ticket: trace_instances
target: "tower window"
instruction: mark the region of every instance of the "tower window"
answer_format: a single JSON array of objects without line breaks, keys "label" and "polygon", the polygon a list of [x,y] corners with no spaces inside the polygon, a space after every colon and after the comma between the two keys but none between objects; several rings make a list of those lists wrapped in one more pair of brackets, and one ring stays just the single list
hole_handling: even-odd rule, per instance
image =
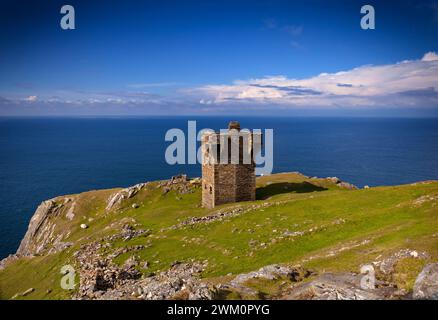
[{"label": "tower window", "polygon": [[210,185],[210,194],[212,194],[212,187]]}]

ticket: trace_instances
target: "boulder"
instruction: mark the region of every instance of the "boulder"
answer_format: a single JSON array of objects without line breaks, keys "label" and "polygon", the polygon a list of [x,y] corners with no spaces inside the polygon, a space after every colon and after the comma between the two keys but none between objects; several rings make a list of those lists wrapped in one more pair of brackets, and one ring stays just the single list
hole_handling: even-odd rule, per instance
[{"label": "boulder", "polygon": [[71,221],[75,216],[75,212],[74,212],[76,204],[75,202],[74,202],[69,209],[66,215],[66,218]]},{"label": "boulder", "polygon": [[414,285],[413,292],[413,298],[415,299],[434,300],[438,300],[438,263],[433,263],[426,265],[417,278]]},{"label": "boulder", "polygon": [[350,183],[346,182],[341,182],[337,184],[339,187],[350,190],[357,190],[358,188],[354,185]]},{"label": "boulder", "polygon": [[335,184],[341,183],[341,179],[340,179],[337,177],[327,177],[326,179],[331,182]]},{"label": "boulder", "polygon": [[291,288],[290,292],[281,298],[287,300],[377,300],[384,299],[391,294],[384,291],[391,290],[395,290],[390,288],[377,290],[366,290],[361,288],[360,282],[362,275],[351,273],[340,273],[338,274],[326,273],[310,281]]},{"label": "boulder", "polygon": [[35,291],[35,290],[34,288],[30,288],[28,289],[21,294],[22,296],[26,296]]}]

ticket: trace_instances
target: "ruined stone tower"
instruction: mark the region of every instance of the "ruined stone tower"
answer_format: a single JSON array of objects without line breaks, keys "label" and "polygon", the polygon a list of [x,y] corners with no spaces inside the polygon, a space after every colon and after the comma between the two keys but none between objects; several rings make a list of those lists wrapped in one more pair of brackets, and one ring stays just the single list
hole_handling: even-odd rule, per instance
[{"label": "ruined stone tower", "polygon": [[[221,132],[211,132],[205,133],[202,137],[202,153],[203,157],[202,170],[202,204],[204,207],[211,208],[224,203],[255,200],[255,165],[253,159],[253,154],[258,150],[254,146],[254,137],[257,135],[247,130],[240,130],[240,123],[233,121],[229,123],[228,130],[221,130]],[[262,141],[261,138],[256,141]]]}]

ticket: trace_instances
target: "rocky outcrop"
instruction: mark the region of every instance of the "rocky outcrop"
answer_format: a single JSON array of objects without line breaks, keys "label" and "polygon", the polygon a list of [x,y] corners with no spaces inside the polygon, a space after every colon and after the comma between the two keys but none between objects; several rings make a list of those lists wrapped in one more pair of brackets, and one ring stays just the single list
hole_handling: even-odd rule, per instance
[{"label": "rocky outcrop", "polygon": [[305,269],[300,266],[290,266],[284,265],[275,264],[271,265],[265,266],[255,271],[238,275],[228,283],[222,284],[218,287],[221,290],[231,290],[236,291],[242,294],[247,295],[257,296],[259,292],[254,289],[249,287],[247,284],[248,281],[256,279],[275,280],[282,278],[295,282],[301,281],[313,274],[314,274],[314,271]]},{"label": "rocky outcrop", "polygon": [[84,246],[75,254],[80,270],[80,286],[73,299],[122,300],[135,299],[142,300],[177,299],[213,299],[216,291],[215,287],[202,282],[198,278],[199,273],[204,269],[204,265],[197,263],[174,263],[170,269],[148,277],[143,277],[136,267],[140,266],[147,267],[148,263],[142,263],[134,256],[129,257],[122,266],[118,266],[111,260],[120,254],[143,249],[143,246],[136,246],[123,251],[107,255],[102,254],[102,249],[110,249],[110,243],[94,242]]},{"label": "rocky outcrop", "polygon": [[[188,179],[186,175],[180,175],[174,176],[171,179],[162,181],[157,184],[157,188],[161,188],[163,193],[166,194],[172,190],[176,191],[180,194],[184,194],[192,192],[192,186],[198,184],[197,180],[191,181]],[[118,191],[111,195],[107,201],[106,210],[108,212],[120,206],[124,200],[130,199],[134,197],[137,193],[148,185],[148,182],[144,182]],[[137,204],[132,204],[132,208],[137,208],[140,206]]]},{"label": "rocky outcrop", "polygon": [[[65,242],[62,240],[67,236],[63,234],[55,234],[56,222],[56,217],[61,215],[66,203],[70,202],[70,198],[57,198],[42,202],[31,219],[27,231],[15,255],[22,256],[26,256],[39,255],[45,253],[49,253],[58,252],[72,245],[71,243]],[[70,209],[74,206],[74,202],[72,202]]]},{"label": "rocky outcrop", "polygon": [[[379,268],[376,270],[375,287],[365,287],[360,283],[364,276],[363,274],[347,273],[325,273],[309,282],[292,288],[282,299],[299,299],[334,300],[357,300],[410,299],[412,298],[410,293],[403,289],[398,288],[394,280],[395,266],[403,259],[421,259],[426,260],[430,258],[429,253],[408,249],[401,249],[386,257],[380,257],[374,261],[369,266]],[[438,299],[438,263],[427,265],[417,277],[413,291],[413,299]]]},{"label": "rocky outcrop", "polygon": [[308,277],[314,272],[312,271],[303,269],[301,266],[293,266],[293,267],[274,264],[275,265],[270,265],[260,268],[259,270],[244,274],[241,274],[235,277],[230,283],[232,285],[240,285],[251,279],[259,279],[261,278],[269,280],[274,280],[283,277],[288,278],[294,282],[303,280],[303,279]]},{"label": "rocky outcrop", "polygon": [[[29,224],[28,229],[24,237],[21,242],[17,252],[18,255],[29,255],[37,253],[41,251],[47,239],[50,234],[50,229],[53,227],[48,222],[50,215],[56,214],[58,207],[55,201],[49,200],[41,203],[32,217]],[[37,246],[35,242],[37,235],[40,231],[42,232],[38,236],[39,239],[42,240]]]},{"label": "rocky outcrop", "polygon": [[[149,236],[149,230],[135,230],[131,225],[124,225],[118,233],[84,245],[74,255],[79,271],[80,283],[74,299],[122,300],[129,299],[138,299],[151,300],[176,298],[181,299],[213,299],[216,291],[215,287],[199,281],[199,273],[204,270],[205,265],[200,263],[182,263],[176,262],[167,270],[144,278],[137,268],[148,268],[148,262],[140,261],[135,254],[136,251],[145,249],[146,245],[125,246],[113,249],[111,242],[117,240],[127,241],[136,237],[145,237]],[[133,253],[121,266],[114,264],[113,259],[128,252]]]},{"label": "rocky outcrop", "polygon": [[438,263],[433,263],[425,266],[425,267],[422,271],[418,276],[415,282],[413,290],[413,299],[434,300],[438,300]]},{"label": "rocky outcrop", "polygon": [[377,259],[373,263],[373,265],[379,268],[382,273],[386,275],[390,275],[394,270],[395,265],[401,260],[406,258],[423,259],[429,259],[429,254],[425,252],[419,252],[415,250],[406,249],[402,249],[381,260]]},{"label": "rocky outcrop", "polygon": [[289,293],[280,298],[282,299],[289,300],[378,300],[388,298],[396,290],[393,288],[385,288],[370,290],[361,289],[360,283],[361,275],[350,273],[342,273],[338,274],[326,273],[309,282],[297,286],[291,289]]},{"label": "rocky outcrop", "polygon": [[119,256],[119,255],[144,249],[146,245],[125,246],[113,249],[111,243],[118,240],[127,241],[136,237],[144,237],[148,236],[150,231],[142,229],[137,230],[132,226],[128,224],[124,224],[121,228],[120,232],[105,237],[99,240],[84,244],[73,255],[79,268],[80,282],[79,288],[74,297],[76,299],[96,299],[101,297],[109,290],[113,290],[124,285],[130,281],[140,278],[141,274],[136,268],[138,261],[134,255],[123,266],[119,266],[113,263],[113,259]]},{"label": "rocky outcrop", "polygon": [[[180,299],[199,300],[210,300],[214,298],[216,291],[214,286],[203,283],[199,280],[198,276],[204,268],[203,264],[195,263],[177,263],[168,270],[160,273],[158,275],[149,277],[133,283],[129,284],[117,289],[118,294],[129,295],[138,299],[151,300],[159,300],[176,298]],[[113,292],[109,291],[105,296],[112,296]]]},{"label": "rocky outcrop", "polygon": [[8,256],[7,257],[0,261],[0,270],[2,270],[6,268],[9,265],[13,263],[19,259],[19,256],[16,254],[12,254]]},{"label": "rocky outcrop", "polygon": [[178,229],[183,227],[190,226],[201,223],[205,223],[205,224],[224,220],[222,219],[234,217],[254,210],[262,209],[275,204],[271,203],[264,203],[262,204],[257,204],[246,207],[229,208],[217,211],[216,213],[210,215],[198,217],[192,217],[177,224],[167,229]]},{"label": "rocky outcrop", "polygon": [[175,191],[180,194],[185,194],[193,192],[192,187],[194,185],[199,185],[201,182],[198,181],[198,179],[189,180],[186,174],[180,174],[180,175],[174,176],[169,180],[166,180],[159,183],[158,187],[163,189],[162,190],[163,194],[166,194],[171,191]]},{"label": "rocky outcrop", "polygon": [[351,190],[357,190],[358,188],[354,185],[350,183],[342,181],[342,180],[337,177],[328,177],[325,179],[335,184],[341,188]]},{"label": "rocky outcrop", "polygon": [[[394,268],[400,260],[408,258],[426,260],[430,258],[429,253],[408,249],[402,249],[385,257],[381,257],[367,266],[373,271],[373,280],[371,285],[367,280],[368,273],[358,274],[350,272],[342,273],[323,273],[319,275],[314,271],[306,269],[299,265],[293,266],[275,264],[266,266],[251,272],[237,275],[231,280],[218,286],[218,289],[227,292],[234,292],[243,297],[260,297],[264,299],[299,300],[373,300],[408,299],[438,299],[438,263],[427,265],[417,278],[412,297],[412,292],[398,286],[393,275],[397,272]],[[270,293],[268,296],[254,287],[254,281],[263,280],[278,281],[277,292]],[[308,258],[302,261],[309,261]],[[374,272],[374,267],[378,268]]]},{"label": "rocky outcrop", "polygon": [[109,211],[121,204],[123,200],[129,199],[133,197],[143,188],[147,185],[147,181],[146,183],[141,183],[121,190],[111,195],[108,200],[106,208],[106,211]]},{"label": "rocky outcrop", "polygon": [[419,197],[412,202],[412,207],[417,208],[427,203],[432,203],[433,207],[434,206],[438,204],[438,195],[424,195]]},{"label": "rocky outcrop", "polygon": [[[28,256],[32,256],[44,254],[48,254],[61,251],[71,246],[72,243],[63,241],[66,236],[67,235],[55,233],[56,222],[53,218],[61,215],[67,203],[71,202],[71,198],[57,198],[45,201],[40,204],[31,219],[27,230],[15,254],[12,254],[0,261],[0,271],[12,263],[16,261],[21,257]],[[73,208],[75,203],[73,202],[70,208]]]},{"label": "rocky outcrop", "polygon": [[93,242],[89,244],[81,246],[81,249],[74,254],[79,267],[80,283],[79,288],[74,297],[76,299],[96,299],[102,296],[107,290],[114,289],[119,286],[123,285],[126,281],[139,278],[140,274],[133,266],[119,267],[115,265],[110,257],[104,255],[100,252],[101,250],[109,247],[109,244],[102,244],[99,242]]}]

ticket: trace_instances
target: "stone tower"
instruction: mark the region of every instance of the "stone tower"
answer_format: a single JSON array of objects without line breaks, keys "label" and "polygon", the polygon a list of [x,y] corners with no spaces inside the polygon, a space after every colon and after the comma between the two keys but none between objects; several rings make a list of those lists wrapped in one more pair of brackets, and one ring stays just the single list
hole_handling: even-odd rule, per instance
[{"label": "stone tower", "polygon": [[[254,146],[254,137],[257,135],[247,130],[240,130],[240,126],[239,122],[233,121],[229,123],[228,130],[221,130],[221,132],[211,132],[205,133],[202,137],[202,154],[203,158],[202,169],[202,206],[208,208],[212,208],[218,205],[232,202],[247,201],[255,200],[255,164],[253,160],[253,154],[258,150]],[[257,141],[261,141],[261,137],[259,137]]]}]

